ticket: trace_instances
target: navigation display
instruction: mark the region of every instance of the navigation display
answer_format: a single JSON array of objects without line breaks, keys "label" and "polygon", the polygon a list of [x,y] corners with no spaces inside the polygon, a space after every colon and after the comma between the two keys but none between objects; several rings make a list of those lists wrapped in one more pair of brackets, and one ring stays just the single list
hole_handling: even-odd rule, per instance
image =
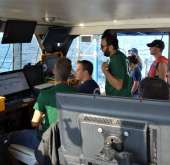
[{"label": "navigation display", "polygon": [[5,95],[9,95],[15,93],[16,93],[30,89],[29,88],[29,86],[24,75],[22,71],[16,71],[18,72],[13,72],[6,74],[0,74],[0,95],[7,96]]}]

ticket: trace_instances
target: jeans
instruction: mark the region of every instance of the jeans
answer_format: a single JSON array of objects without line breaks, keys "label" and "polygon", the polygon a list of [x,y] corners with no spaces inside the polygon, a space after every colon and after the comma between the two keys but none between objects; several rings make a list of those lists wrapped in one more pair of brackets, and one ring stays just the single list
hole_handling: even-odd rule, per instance
[{"label": "jeans", "polygon": [[40,138],[39,140],[37,133],[37,130],[33,129],[27,129],[23,130],[12,132],[8,135],[8,143],[11,144],[17,144],[22,145],[26,147],[30,148],[34,150],[37,148],[40,142]]}]

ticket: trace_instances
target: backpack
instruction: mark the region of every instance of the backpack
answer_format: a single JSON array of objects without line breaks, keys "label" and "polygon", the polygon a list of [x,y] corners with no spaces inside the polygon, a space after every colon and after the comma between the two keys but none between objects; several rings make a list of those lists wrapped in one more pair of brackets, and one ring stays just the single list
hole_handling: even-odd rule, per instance
[{"label": "backpack", "polygon": [[143,98],[154,99],[164,100],[168,100],[169,98],[169,87],[167,83],[163,80],[157,77],[152,78],[148,77],[146,78],[145,78],[140,82],[140,86],[139,88],[140,92],[140,96]]}]

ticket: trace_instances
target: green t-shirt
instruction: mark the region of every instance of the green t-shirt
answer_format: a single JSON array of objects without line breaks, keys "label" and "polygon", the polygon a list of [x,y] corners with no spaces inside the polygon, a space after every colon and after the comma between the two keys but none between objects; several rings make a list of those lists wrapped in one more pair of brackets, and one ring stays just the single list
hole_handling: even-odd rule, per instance
[{"label": "green t-shirt", "polygon": [[59,119],[59,111],[57,110],[56,99],[56,93],[58,92],[74,93],[76,92],[75,88],[69,86],[65,84],[57,84],[56,86],[45,89],[41,91],[34,106],[34,109],[39,110],[39,111],[44,113],[45,115],[45,117],[43,121],[42,122],[42,130],[39,132],[44,132],[51,124],[58,121]]},{"label": "green t-shirt", "polygon": [[116,89],[112,87],[108,81],[106,79],[105,92],[106,90],[106,95],[115,96],[124,96],[126,97],[131,96],[131,78],[129,76],[127,69],[127,58],[122,52],[118,51],[114,55],[110,57],[109,70],[112,75],[118,79],[123,80],[123,88],[119,90]]}]

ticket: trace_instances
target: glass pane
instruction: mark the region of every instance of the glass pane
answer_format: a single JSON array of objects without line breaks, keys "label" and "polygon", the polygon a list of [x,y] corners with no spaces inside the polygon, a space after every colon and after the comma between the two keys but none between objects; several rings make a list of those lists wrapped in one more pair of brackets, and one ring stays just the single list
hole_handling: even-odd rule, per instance
[{"label": "glass pane", "polygon": [[[31,43],[26,43],[22,44],[22,67],[26,64],[30,63],[33,64],[37,63],[39,60],[41,52],[40,52],[41,50],[40,49],[36,38],[34,34]],[[11,71],[13,68],[13,44],[0,44],[0,72],[2,72]],[[0,33],[0,42],[1,42],[3,35],[3,33]]]},{"label": "glass pane", "polygon": [[12,61],[13,59],[12,60],[13,54],[13,45],[11,44],[1,44],[2,36],[3,38],[3,34],[1,31],[0,36],[0,72],[4,72],[12,70]]},{"label": "glass pane", "polygon": [[[81,36],[76,38],[72,43],[72,44],[68,52],[67,57],[71,59],[72,61],[73,68],[75,71],[77,61],[80,60],[84,59],[88,60],[92,62],[94,67],[93,76],[93,77],[98,83],[103,94],[105,87],[105,77],[103,73],[102,74],[101,66],[104,61],[107,61],[107,57],[104,56],[102,51],[100,49],[101,35],[92,35],[91,38],[91,42],[81,42]],[[132,48],[137,48],[140,56],[142,60],[143,67],[142,72],[142,76],[143,78],[147,76],[150,66],[154,59],[150,53],[149,49],[146,45],[146,44],[151,42],[155,39],[162,39],[165,43],[165,48],[163,52],[164,56],[168,57],[168,42],[169,38],[167,34],[163,34],[165,35],[118,35],[119,45],[120,50],[125,54],[128,55],[128,50]]]},{"label": "glass pane", "polygon": [[128,50],[132,48],[137,48],[138,50],[139,55],[142,60],[143,67],[142,72],[142,77],[146,77],[148,74],[149,69],[154,59],[152,55],[150,55],[150,53],[149,49],[146,45],[146,44],[151,42],[156,39],[161,39],[164,41],[165,45],[165,49],[163,51],[163,55],[167,57],[168,57],[168,35],[167,34],[163,35],[163,37],[162,39],[162,35],[140,35],[134,36],[130,35],[118,36],[119,42],[119,46],[122,52],[124,52],[127,56],[128,54]]},{"label": "glass pane", "polygon": [[34,34],[31,42],[32,43],[23,43],[22,46],[22,67],[27,64],[29,63],[34,64],[38,62],[40,58],[41,50],[39,47],[38,42],[35,35]]}]

